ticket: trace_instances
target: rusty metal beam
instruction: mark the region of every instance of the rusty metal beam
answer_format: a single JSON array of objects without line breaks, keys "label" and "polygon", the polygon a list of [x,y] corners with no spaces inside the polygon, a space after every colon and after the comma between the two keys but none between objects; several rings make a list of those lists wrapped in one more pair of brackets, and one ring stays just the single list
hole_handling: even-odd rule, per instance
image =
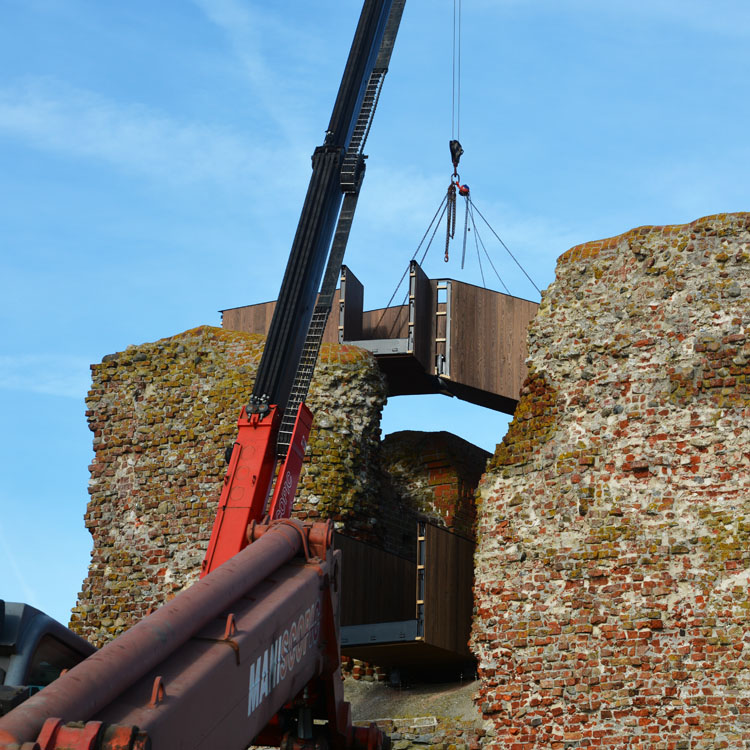
[{"label": "rusty metal beam", "polygon": [[230,610],[244,596],[296,555],[302,547],[303,538],[299,530],[289,523],[278,525],[212,573],[181,593],[170,602],[0,719],[0,748],[35,740],[49,716],[67,721],[87,721],[102,710],[120,694],[173,653],[223,613]]}]

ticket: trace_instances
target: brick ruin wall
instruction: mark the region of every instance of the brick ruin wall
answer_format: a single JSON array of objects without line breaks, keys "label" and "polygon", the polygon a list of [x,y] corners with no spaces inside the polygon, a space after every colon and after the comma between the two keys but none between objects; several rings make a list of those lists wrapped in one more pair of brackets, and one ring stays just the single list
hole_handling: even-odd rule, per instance
[{"label": "brick ruin wall", "polygon": [[[264,341],[261,336],[203,327],[158,342],[130,347],[92,367],[92,385],[87,401],[89,425],[95,436],[86,523],[93,537],[92,561],[71,619],[71,628],[98,645],[105,642],[196,579],[207,546],[225,469],[224,449],[234,441],[238,411],[249,395]],[[296,516],[305,519],[333,518],[338,528],[366,541],[377,542],[387,535],[380,511],[375,455],[379,446],[379,421],[386,390],[373,358],[352,347],[323,346],[309,400],[318,417],[309,442],[310,461],[303,468]]]},{"label": "brick ruin wall", "polygon": [[486,747],[524,750],[596,747],[659,750],[700,750],[750,747],[750,279],[750,213],[708,217],[684,226],[644,227],[607,240],[577,246],[563,255],[529,332],[529,373],[515,417],[480,486],[473,648],[479,659],[481,686],[477,699],[485,718]]},{"label": "brick ruin wall", "polygon": [[[71,628],[97,645],[103,644],[196,579],[208,543],[225,470],[224,450],[235,439],[238,410],[249,395],[264,341],[262,336],[204,326],[161,341],[130,347],[92,367],[92,386],[87,399],[87,416],[95,441],[85,521],[93,540],[90,567],[71,617]],[[473,492],[465,490],[468,482],[476,484],[488,454],[444,432],[434,439],[417,432],[390,436],[381,462],[380,417],[387,396],[383,377],[372,355],[355,347],[323,345],[307,403],[316,415],[293,515],[308,520],[330,518],[341,532],[406,557],[415,555],[416,517],[426,517],[449,529],[459,522],[463,532],[473,507]],[[432,447],[430,462],[408,458],[426,439]],[[408,482],[393,457],[400,454],[412,466]]]},{"label": "brick ruin wall", "polygon": [[446,432],[401,431],[386,436],[381,445],[381,462],[386,477],[396,498],[395,507],[410,507],[440,526],[468,538],[474,539],[476,523],[476,507],[474,495],[490,454],[456,435]]}]

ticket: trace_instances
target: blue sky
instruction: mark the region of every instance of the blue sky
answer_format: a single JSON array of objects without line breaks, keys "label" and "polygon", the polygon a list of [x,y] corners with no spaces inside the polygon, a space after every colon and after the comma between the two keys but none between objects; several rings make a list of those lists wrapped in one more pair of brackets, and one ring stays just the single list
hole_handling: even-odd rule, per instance
[{"label": "blue sky", "polygon": [[[91,442],[84,414],[90,364],[131,344],[159,339],[201,324],[220,325],[218,309],[275,299],[309,176],[309,156],[322,139],[361,4],[354,0],[179,0],[110,2],[99,0],[0,0],[0,272],[3,337],[0,352],[1,465],[0,484],[0,598],[28,601],[66,622],[87,565],[91,541],[83,526]],[[542,288],[552,282],[556,258],[570,246],[646,224],[681,223],[715,212],[748,210],[750,6],[743,0],[466,0],[463,15],[461,140],[466,151],[460,169],[478,207]],[[452,1],[409,0],[368,146],[368,171],[346,260],[365,285],[368,308],[385,304],[443,195],[450,175]],[[489,449],[502,438],[507,419],[444,397],[395,401],[387,406],[384,429],[449,429]],[[439,239],[425,265],[429,275],[482,283],[476,262],[444,264]],[[511,293],[536,300],[535,292],[496,244],[487,245]]]}]

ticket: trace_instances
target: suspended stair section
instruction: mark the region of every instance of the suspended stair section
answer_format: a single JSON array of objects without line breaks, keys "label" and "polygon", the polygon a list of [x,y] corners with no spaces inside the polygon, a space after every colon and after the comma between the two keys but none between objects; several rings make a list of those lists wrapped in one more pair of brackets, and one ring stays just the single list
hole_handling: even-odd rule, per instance
[{"label": "suspended stair section", "polygon": [[[526,331],[538,308],[537,303],[451,279],[429,279],[415,260],[409,266],[409,289],[406,305],[363,311],[364,287],[348,267],[341,266],[339,289],[332,293],[332,315],[325,321],[314,316],[308,337],[311,348],[322,343],[339,343],[359,346],[372,352],[387,378],[389,396],[442,393],[507,414],[513,414],[526,373]],[[265,334],[275,302],[267,302],[222,310],[222,325],[224,329]],[[306,393],[313,367],[309,363],[304,373]],[[306,363],[315,361],[304,356],[299,375]]]}]

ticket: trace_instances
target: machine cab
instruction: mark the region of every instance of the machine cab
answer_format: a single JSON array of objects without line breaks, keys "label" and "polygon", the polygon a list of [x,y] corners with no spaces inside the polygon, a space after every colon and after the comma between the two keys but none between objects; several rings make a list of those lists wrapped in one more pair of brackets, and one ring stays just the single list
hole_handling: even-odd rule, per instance
[{"label": "machine cab", "polygon": [[52,618],[30,605],[0,600],[0,716],[5,714],[28,697],[56,679],[62,671],[73,667],[96,650],[93,646]]}]

